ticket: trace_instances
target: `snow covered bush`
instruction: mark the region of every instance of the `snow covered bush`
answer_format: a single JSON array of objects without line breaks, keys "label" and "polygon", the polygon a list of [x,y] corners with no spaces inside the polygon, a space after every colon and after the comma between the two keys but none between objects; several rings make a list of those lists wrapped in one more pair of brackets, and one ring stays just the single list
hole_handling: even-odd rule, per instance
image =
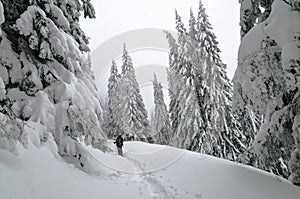
[{"label": "snow covered bush", "polygon": [[[34,133],[30,130],[30,125],[43,129],[36,140],[55,140],[58,152],[62,155],[72,155],[76,152],[76,148],[72,147],[77,138],[82,138],[86,144],[92,144],[101,148],[107,137],[102,132],[100,122],[102,118],[102,110],[94,82],[94,78],[88,53],[88,40],[79,26],[79,17],[82,10],[82,4],[77,0],[54,1],[50,0],[11,1],[2,0],[5,12],[5,21],[2,25],[3,34],[0,46],[0,75],[2,84],[1,89],[1,97],[6,96],[8,103],[1,101],[1,128],[6,130],[1,132],[0,147],[5,148],[5,140],[19,141],[26,143],[20,136],[26,137],[23,132]],[[86,16],[94,17],[94,11],[90,2],[86,0],[82,2],[85,7],[84,11]],[[31,135],[28,139],[35,139]],[[23,131],[23,127],[28,130]]]}]

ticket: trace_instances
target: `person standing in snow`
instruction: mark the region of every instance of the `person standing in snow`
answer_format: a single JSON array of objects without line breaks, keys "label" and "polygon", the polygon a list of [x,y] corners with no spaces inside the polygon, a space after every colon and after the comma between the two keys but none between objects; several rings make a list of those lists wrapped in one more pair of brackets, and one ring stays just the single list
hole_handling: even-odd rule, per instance
[{"label": "person standing in snow", "polygon": [[121,133],[119,133],[117,137],[115,142],[113,143],[115,143],[117,147],[118,155],[124,156],[123,155],[122,149],[123,145],[123,141],[124,141]]}]

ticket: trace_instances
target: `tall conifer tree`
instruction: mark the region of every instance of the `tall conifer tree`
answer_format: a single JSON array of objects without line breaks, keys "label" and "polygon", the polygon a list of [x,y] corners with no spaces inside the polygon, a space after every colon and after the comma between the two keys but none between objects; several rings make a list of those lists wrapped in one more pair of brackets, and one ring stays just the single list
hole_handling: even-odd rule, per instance
[{"label": "tall conifer tree", "polygon": [[153,85],[154,95],[154,105],[155,105],[153,121],[153,130],[155,134],[156,140],[157,143],[166,145],[170,143],[171,137],[171,129],[169,120],[169,116],[166,105],[165,105],[163,93],[162,86],[160,82],[159,83],[155,74],[154,75]]},{"label": "tall conifer tree", "polygon": [[[186,31],[177,12],[176,13],[176,28],[178,32],[178,53],[176,63],[170,62],[170,69],[173,73],[170,77],[170,90],[175,90],[176,95],[178,106],[178,115],[176,128],[171,128],[175,130],[175,135],[173,139],[177,141],[176,145],[180,147],[213,155],[229,159],[236,160],[238,155],[245,150],[245,138],[240,129],[240,125],[236,116],[232,112],[231,95],[232,97],[232,87],[226,73],[226,66],[222,62],[220,58],[218,44],[216,37],[213,32],[204,8],[202,2],[200,1],[197,20],[195,18],[192,11],[190,13],[189,28],[189,32]],[[177,88],[173,80],[176,76]],[[175,45],[170,42],[170,47]],[[172,109],[170,109],[171,114],[172,116]]]},{"label": "tall conifer tree", "polygon": [[120,85],[121,93],[121,104],[122,130],[127,134],[132,134],[138,139],[143,140],[146,138],[149,131],[149,122],[147,118],[147,113],[140,91],[138,83],[136,79],[135,72],[131,58],[129,55],[125,43],[124,45],[123,54],[122,61],[123,59],[121,78],[120,82],[121,86]]},{"label": "tall conifer tree", "polygon": [[121,124],[120,125],[121,118],[120,114],[121,110],[120,103],[121,103],[120,94],[120,76],[118,73],[117,65],[113,59],[111,67],[110,76],[108,80],[108,99],[107,108],[105,116],[105,125],[104,123],[106,133],[109,139],[110,138],[114,138],[120,130]]}]

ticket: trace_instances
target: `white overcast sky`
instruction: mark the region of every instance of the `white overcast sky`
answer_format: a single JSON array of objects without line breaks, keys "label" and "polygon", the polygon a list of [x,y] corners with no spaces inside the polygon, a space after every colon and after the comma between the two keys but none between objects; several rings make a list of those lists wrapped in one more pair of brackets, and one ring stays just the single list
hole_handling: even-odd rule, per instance
[{"label": "white overcast sky", "polygon": [[[173,30],[175,29],[175,18],[174,10],[176,9],[182,17],[186,27],[188,27],[189,13],[191,6],[196,16],[198,8],[198,0],[93,0],[91,1],[95,8],[96,12],[96,19],[88,20],[81,20],[81,25],[87,36],[91,38],[90,43],[90,47],[92,51],[105,41],[121,33],[142,28],[157,28]],[[210,23],[212,24],[213,30],[219,42],[219,47],[222,51],[221,56],[224,63],[227,64],[229,78],[232,79],[237,63],[237,51],[240,40],[239,33],[239,5],[238,0],[202,0],[208,14]],[[120,51],[122,50],[120,46]]]}]

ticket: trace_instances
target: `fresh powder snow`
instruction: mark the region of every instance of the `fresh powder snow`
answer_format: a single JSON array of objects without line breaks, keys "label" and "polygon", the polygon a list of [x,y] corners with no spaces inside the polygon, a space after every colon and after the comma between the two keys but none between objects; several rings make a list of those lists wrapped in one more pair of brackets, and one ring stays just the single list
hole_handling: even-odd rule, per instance
[{"label": "fresh powder snow", "polygon": [[[285,198],[298,199],[300,194],[300,188],[293,185],[287,180],[263,171],[251,167],[210,156],[170,147],[139,142],[124,142],[124,157],[118,156],[112,141],[108,141],[109,152],[104,152],[78,142],[85,154],[91,161],[90,168],[95,167],[84,173],[72,164],[68,164],[58,155],[56,146],[52,139],[44,143],[38,142],[38,135],[34,135],[32,128],[38,130],[38,124],[30,121],[31,128],[27,128],[30,140],[26,151],[22,146],[18,146],[19,152],[15,155],[5,150],[0,149],[0,187],[1,199],[52,199],[56,198],[75,199],[121,198],[126,199],[138,198],[193,199],[203,198],[210,199],[220,198],[225,199],[255,199],[280,199]],[[98,172],[93,172],[97,168]]]}]

